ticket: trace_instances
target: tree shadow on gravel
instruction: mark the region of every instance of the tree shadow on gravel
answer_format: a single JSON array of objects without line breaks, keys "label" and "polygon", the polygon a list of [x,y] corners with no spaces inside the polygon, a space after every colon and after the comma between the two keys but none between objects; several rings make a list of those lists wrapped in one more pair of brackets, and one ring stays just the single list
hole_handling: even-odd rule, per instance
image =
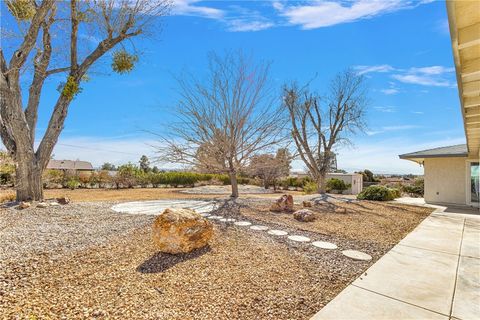
[{"label": "tree shadow on gravel", "polygon": [[150,273],[159,273],[164,272],[173,267],[179,263],[192,259],[197,258],[211,251],[211,247],[208,245],[204,247],[193,251],[189,253],[179,254],[171,254],[159,252],[155,254],[138,266],[136,270],[141,273],[149,274]]}]

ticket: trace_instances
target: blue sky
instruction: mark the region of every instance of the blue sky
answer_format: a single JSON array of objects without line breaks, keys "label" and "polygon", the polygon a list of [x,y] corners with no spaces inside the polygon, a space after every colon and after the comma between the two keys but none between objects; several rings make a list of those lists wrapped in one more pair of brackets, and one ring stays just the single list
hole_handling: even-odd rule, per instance
[{"label": "blue sky", "polygon": [[[336,2],[332,1],[200,1],[178,0],[171,16],[164,18],[163,32],[151,39],[140,39],[135,43],[142,54],[137,68],[128,75],[119,75],[106,71],[90,75],[91,80],[83,85],[83,91],[72,103],[64,131],[54,152],[56,158],[91,160],[96,166],[104,162],[122,163],[128,161],[137,161],[142,154],[154,155],[151,145],[156,143],[155,137],[145,131],[164,132],[165,125],[172,121],[172,110],[178,98],[173,76],[185,69],[201,77],[205,72],[208,52],[241,49],[258,59],[272,62],[272,76],[279,89],[283,83],[295,80],[302,83],[316,76],[310,87],[319,92],[325,92],[329,81],[337,72],[350,67],[365,75],[370,89],[370,101],[367,131],[352,138],[353,146],[338,150],[338,167],[351,171],[367,168],[380,173],[422,173],[423,169],[413,163],[398,159],[398,154],[434,147],[461,143],[465,141],[458,96],[445,5],[444,1],[372,1],[360,0]],[[58,79],[51,79],[42,98],[39,128],[39,135],[44,130],[57,94]],[[298,169],[304,166],[297,161],[293,166]]]}]

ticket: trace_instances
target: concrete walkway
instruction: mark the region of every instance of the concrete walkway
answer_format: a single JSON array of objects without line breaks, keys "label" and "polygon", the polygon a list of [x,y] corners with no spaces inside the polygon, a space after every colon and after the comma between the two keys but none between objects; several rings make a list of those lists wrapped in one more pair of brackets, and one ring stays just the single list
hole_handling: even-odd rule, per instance
[{"label": "concrete walkway", "polygon": [[[480,213],[479,209],[451,208],[435,206],[436,210],[389,252],[380,259],[320,311],[312,319],[425,319],[480,319]],[[402,199],[401,202],[422,205],[420,200]]]}]

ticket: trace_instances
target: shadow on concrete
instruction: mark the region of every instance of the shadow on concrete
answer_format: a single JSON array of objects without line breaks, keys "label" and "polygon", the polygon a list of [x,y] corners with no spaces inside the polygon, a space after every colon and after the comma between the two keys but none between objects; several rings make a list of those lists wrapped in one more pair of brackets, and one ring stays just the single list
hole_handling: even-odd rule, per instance
[{"label": "shadow on concrete", "polygon": [[170,254],[159,252],[155,254],[138,266],[136,270],[141,273],[159,273],[164,272],[171,268],[180,263],[188,260],[197,258],[211,251],[210,245],[204,247],[193,251],[189,253],[179,254]]},{"label": "shadow on concrete", "polygon": [[456,213],[474,215],[480,215],[480,208],[469,207],[463,206],[449,206],[442,212],[449,213]]}]

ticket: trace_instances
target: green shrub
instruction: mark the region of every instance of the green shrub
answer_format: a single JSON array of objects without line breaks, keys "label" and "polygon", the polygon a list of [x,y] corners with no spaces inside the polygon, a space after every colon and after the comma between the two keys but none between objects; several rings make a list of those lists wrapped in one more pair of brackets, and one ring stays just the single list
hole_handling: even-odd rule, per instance
[{"label": "green shrub", "polygon": [[389,201],[393,200],[398,197],[400,197],[400,192],[398,189],[394,189],[379,185],[375,185],[365,188],[359,195],[358,193],[357,199],[362,200],[385,201]]},{"label": "green shrub", "polygon": [[307,184],[312,183],[313,183],[313,180],[309,177],[300,178],[294,177],[289,177],[285,179],[284,179],[279,182],[279,185],[284,189],[288,189],[289,187],[296,188],[304,188]]},{"label": "green shrub", "polygon": [[403,185],[401,188],[402,191],[413,195],[422,196],[424,195],[424,179],[416,179],[413,185]]},{"label": "green shrub", "polygon": [[73,190],[77,188],[80,184],[80,183],[77,177],[73,177],[73,176],[69,178],[68,179],[65,183],[65,186],[70,189]]},{"label": "green shrub", "polygon": [[400,198],[401,196],[401,190],[398,188],[390,188],[390,189],[394,196],[394,200],[396,198]]},{"label": "green shrub", "polygon": [[334,190],[338,191],[341,193],[346,190],[350,188],[351,185],[344,182],[343,180],[335,178],[334,178],[327,180],[326,185],[327,192],[330,192]]},{"label": "green shrub", "polygon": [[316,183],[312,182],[308,182],[303,186],[303,190],[305,194],[310,194],[317,193],[318,191],[318,185]]}]

